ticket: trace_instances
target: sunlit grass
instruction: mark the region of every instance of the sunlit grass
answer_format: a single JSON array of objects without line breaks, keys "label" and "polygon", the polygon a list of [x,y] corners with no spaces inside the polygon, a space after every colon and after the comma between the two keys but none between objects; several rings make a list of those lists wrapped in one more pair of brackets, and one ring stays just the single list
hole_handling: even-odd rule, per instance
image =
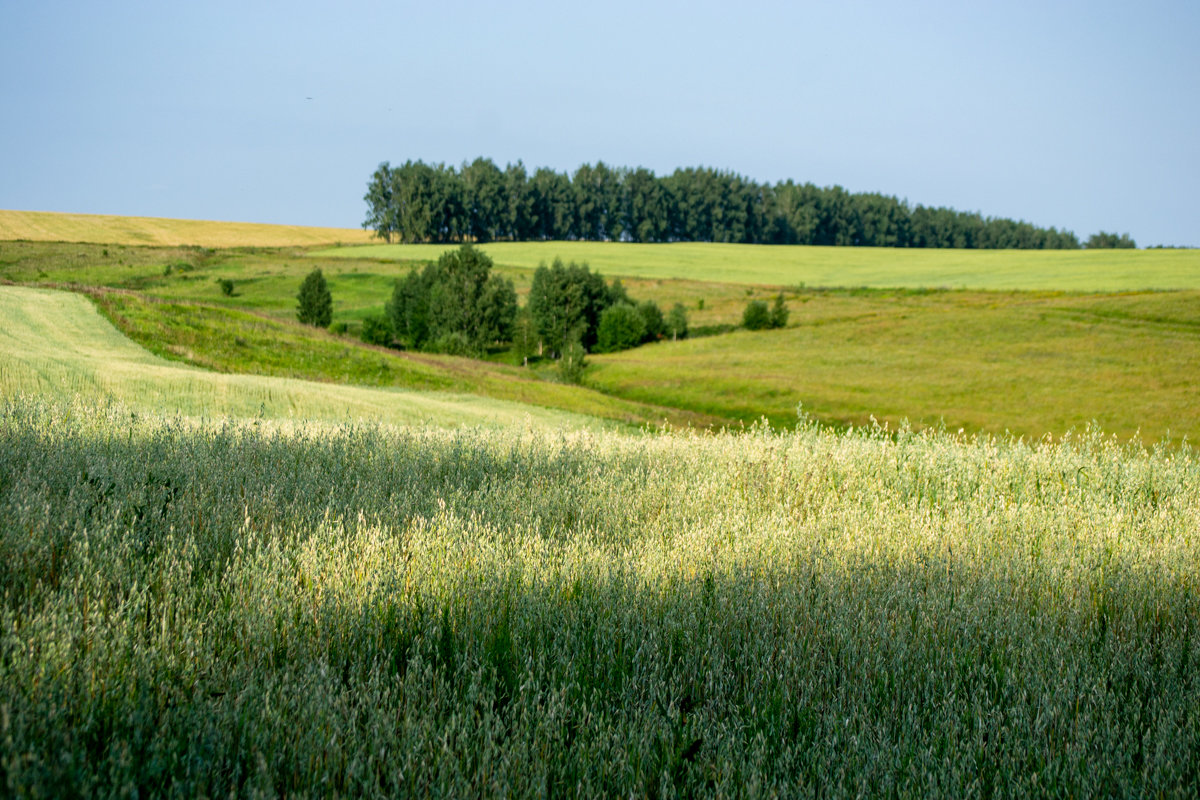
[{"label": "sunlit grass", "polygon": [[[594,418],[527,404],[476,396],[462,391],[442,392],[363,387],[248,374],[222,374],[168,361],[137,346],[106,322],[85,297],[67,292],[0,286],[0,317],[6,321],[0,332],[0,393],[9,397],[22,393],[62,399],[77,396],[116,399],[142,411],[171,411],[190,415],[338,420],[359,419],[397,423],[453,425],[472,424],[583,426],[602,424]],[[423,387],[442,388],[436,372],[414,370]],[[376,359],[376,369],[397,380],[392,371],[406,366]]]},{"label": "sunlit grass", "polygon": [[[752,245],[701,243],[646,244],[591,242],[500,242],[480,246],[499,264],[530,269],[555,257],[584,262],[605,274],[658,279],[680,279],[779,286],[950,288],[1025,290],[1114,291],[1153,289],[1200,289],[1200,250],[1085,250],[1069,251],[909,249],[883,248]],[[408,260],[434,260],[446,245],[375,245],[315,251],[320,258],[366,258]]]},{"label": "sunlit grass", "polygon": [[365,243],[371,240],[370,233],[364,230],[250,223],[189,220],[124,216],[0,210],[0,240],[14,240],[168,246],[191,245],[206,247],[278,247],[344,243]]},{"label": "sunlit grass", "polygon": [[1125,296],[948,292],[926,294],[806,293],[790,298],[791,322],[787,329],[664,343],[593,358],[588,383],[613,394],[749,421],[765,416],[778,425],[793,424],[798,402],[816,417],[830,422],[863,424],[872,418],[996,433],[1011,432],[1033,438],[1078,430],[1095,421],[1112,433],[1153,443],[1167,435],[1200,439],[1200,407],[1195,376],[1200,375],[1200,292],[1152,293]]},{"label": "sunlit grass", "polygon": [[1093,433],[1056,445],[866,429],[840,435],[805,425],[795,432],[719,436],[459,430],[193,421],[131,413],[126,407],[0,403],[0,761],[9,794],[532,796],[1195,796],[1200,787],[1200,537],[1200,467],[1190,451],[1128,449]]}]

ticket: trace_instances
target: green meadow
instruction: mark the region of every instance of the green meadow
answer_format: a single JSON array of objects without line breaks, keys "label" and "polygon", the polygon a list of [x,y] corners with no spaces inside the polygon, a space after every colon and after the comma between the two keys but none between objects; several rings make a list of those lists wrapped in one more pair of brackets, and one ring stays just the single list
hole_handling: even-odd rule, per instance
[{"label": "green meadow", "polygon": [[[947,288],[1102,292],[1157,289],[1200,289],[1200,250],[1078,250],[1042,251],[960,250],[676,243],[656,243],[554,242],[491,243],[481,246],[498,264],[528,269],[557,258],[587,263],[604,274],[775,286]],[[436,259],[447,245],[407,244],[382,244],[314,250],[314,257],[411,261]]]},{"label": "green meadow", "polygon": [[[416,264],[284,248],[0,242],[0,796],[712,797],[1172,797],[1200,796],[1200,465],[1190,441],[1200,434],[1200,290],[1062,291],[1072,273],[1039,274],[1017,253],[997,262],[1023,281],[1045,280],[1054,289],[825,288],[806,278],[779,280],[782,250],[732,282],[711,282],[722,246],[700,248],[698,276],[662,260],[659,274],[541,246],[624,279],[633,297],[686,305],[701,336],[590,358],[582,387],[560,383],[549,359],[526,366],[383,349],[295,322],[295,290],[314,264],[327,271],[341,323],[381,311],[394,280]],[[785,293],[789,325],[769,332],[733,330],[747,301]],[[533,265],[513,258],[500,267],[524,295]],[[843,268],[875,256],[843,250]]]},{"label": "green meadow", "polygon": [[[878,421],[1038,437],[1082,429],[1093,422],[1118,435],[1151,443],[1166,436],[1195,439],[1200,432],[1194,375],[1199,374],[1197,291],[1054,292],[782,287],[792,315],[786,330],[757,333],[741,331],[676,343],[664,342],[613,355],[591,356],[583,387],[562,385],[551,362],[534,363],[531,368],[366,347],[352,333],[365,314],[381,313],[395,280],[420,262],[344,258],[361,248],[340,248],[320,256],[306,249],[146,247],[0,242],[0,279],[45,285],[119,290],[93,292],[101,309],[125,333],[160,356],[227,373],[267,375],[364,386],[467,393],[636,424],[715,426],[749,423],[763,417],[782,427],[796,424],[798,405],[819,420],[840,426]],[[769,300],[778,290],[775,286],[623,276],[633,297],[687,307],[693,331],[733,331],[749,298]],[[334,298],[334,321],[350,324],[351,336],[336,336],[295,324],[295,291],[313,265],[325,270]],[[1014,274],[1031,257],[1190,259],[1190,251],[1002,253]],[[533,271],[523,266],[501,266],[523,298]],[[997,253],[927,251],[929,257],[997,257]],[[586,244],[598,253],[621,253],[626,245]],[[856,248],[840,248],[845,264],[863,258]],[[235,284],[231,297],[221,293],[219,278]],[[710,261],[729,248],[705,245]],[[441,246],[409,255],[444,253]],[[769,254],[776,248],[752,248],[748,251]],[[799,253],[821,248],[781,248]],[[653,246],[662,254],[675,246]]]},{"label": "green meadow", "polygon": [[791,320],[787,329],[664,342],[593,358],[588,383],[606,392],[750,422],[765,415],[775,425],[793,425],[797,403],[819,419],[840,424],[867,424],[872,417],[895,426],[907,419],[911,424],[1039,437],[1081,430],[1094,423],[1110,433],[1151,443],[1166,437],[1200,439],[1200,291],[1093,295],[1052,293],[916,292],[803,292],[790,298]]},{"label": "green meadow", "polygon": [[112,326],[85,297],[69,292],[0,286],[0,317],[6,322],[0,332],[0,392],[6,397],[28,395],[66,401],[78,397],[94,401],[102,399],[123,403],[143,413],[171,412],[191,416],[341,421],[366,420],[398,424],[582,426],[598,424],[596,418],[458,392],[439,392],[368,388],[340,383],[323,383],[250,374],[222,374],[164,360],[139,347]]}]

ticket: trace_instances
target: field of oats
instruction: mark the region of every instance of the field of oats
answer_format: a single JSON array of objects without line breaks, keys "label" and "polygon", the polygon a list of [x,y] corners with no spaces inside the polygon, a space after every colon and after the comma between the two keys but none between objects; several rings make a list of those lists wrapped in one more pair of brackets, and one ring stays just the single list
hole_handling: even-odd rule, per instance
[{"label": "field of oats", "polygon": [[1139,796],[1195,797],[1200,790],[1200,464],[1187,447],[1148,451],[1091,434],[1050,445],[871,428],[835,433],[806,423],[785,434],[761,429],[738,435],[459,429],[192,420],[132,412],[126,406],[5,398],[0,404],[0,786],[11,795],[476,796]]}]

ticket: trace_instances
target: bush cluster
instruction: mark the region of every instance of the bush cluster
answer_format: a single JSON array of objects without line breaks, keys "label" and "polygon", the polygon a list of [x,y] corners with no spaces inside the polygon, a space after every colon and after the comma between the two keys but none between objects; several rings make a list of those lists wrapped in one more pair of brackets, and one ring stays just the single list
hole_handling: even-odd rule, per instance
[{"label": "bush cluster", "polygon": [[743,327],[749,330],[760,330],[785,327],[790,313],[783,298],[782,292],[776,296],[771,308],[763,300],[753,300],[748,303],[743,314]]}]

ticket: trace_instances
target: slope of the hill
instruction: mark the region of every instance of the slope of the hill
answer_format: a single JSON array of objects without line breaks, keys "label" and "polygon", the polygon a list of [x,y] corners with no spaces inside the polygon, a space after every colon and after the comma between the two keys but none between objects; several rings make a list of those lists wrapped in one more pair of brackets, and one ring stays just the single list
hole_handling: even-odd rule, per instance
[{"label": "slope of the hill", "polygon": [[135,345],[104,319],[87,299],[71,292],[0,286],[0,317],[6,322],[0,329],[0,393],[6,396],[25,394],[54,398],[110,398],[147,411],[209,416],[268,417],[337,421],[364,419],[400,424],[472,425],[479,424],[529,424],[578,427],[598,426],[601,422],[586,416],[464,394],[377,389],[264,376],[219,374],[164,360]]},{"label": "slope of the hill", "polygon": [[1159,292],[1101,295],[1047,293],[866,291],[862,292],[806,292],[789,299],[791,316],[788,328],[655,344],[615,354],[593,356],[588,384],[619,396],[750,421],[764,415],[777,425],[794,422],[797,403],[823,421],[862,424],[874,419],[1000,433],[1007,431],[1033,438],[1081,430],[1094,420],[1107,432],[1153,444],[1166,436],[1200,440],[1200,292]]},{"label": "slope of the hill", "polygon": [[326,245],[338,243],[365,243],[372,240],[369,232],[353,229],[139,217],[4,210],[0,210],[0,240],[53,241],[132,245],[223,247],[272,247]]}]

